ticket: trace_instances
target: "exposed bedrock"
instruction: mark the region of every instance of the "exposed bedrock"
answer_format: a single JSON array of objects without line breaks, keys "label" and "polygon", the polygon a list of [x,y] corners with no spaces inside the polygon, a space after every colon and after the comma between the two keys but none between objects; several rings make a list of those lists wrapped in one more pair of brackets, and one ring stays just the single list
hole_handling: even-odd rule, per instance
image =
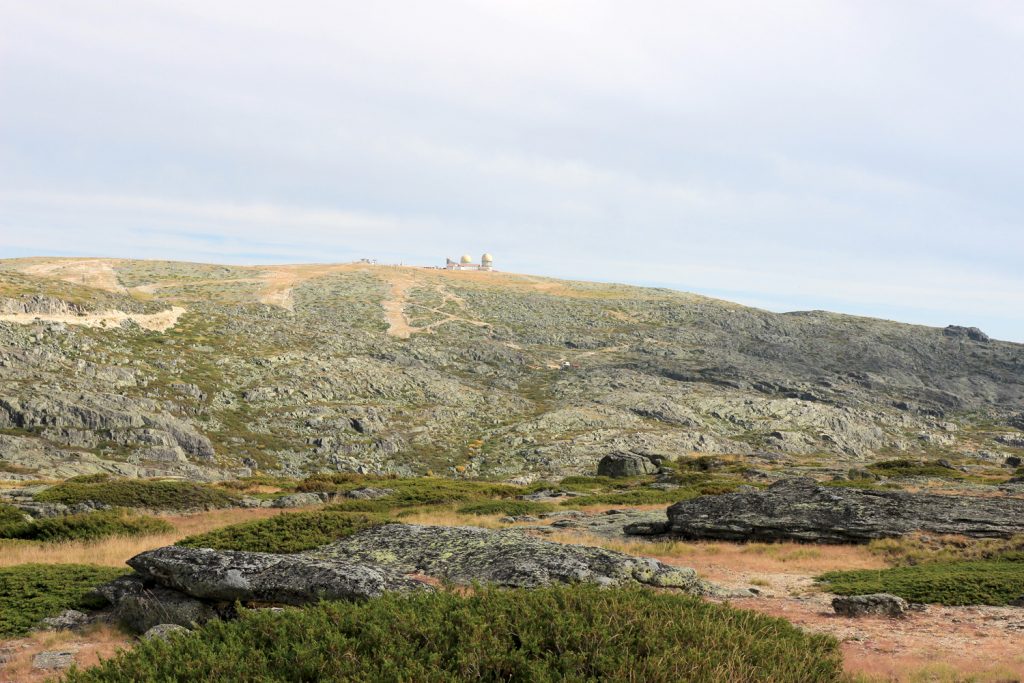
[{"label": "exposed bedrock", "polygon": [[920,531],[938,534],[953,534],[974,537],[1007,537],[1024,532],[1024,499],[1001,497],[977,497],[866,490],[821,486],[811,479],[800,478],[781,481],[764,490],[702,497],[675,504],[668,508],[669,532],[683,537],[734,540],[795,540],[828,543],[858,543]]},{"label": "exposed bedrock", "polygon": [[139,554],[127,562],[137,573],[102,586],[98,591],[114,605],[114,614],[127,626],[141,633],[158,624],[174,623],[187,627],[231,612],[231,603],[300,605],[324,599],[360,600],[391,591],[432,590],[431,584],[412,575],[460,584],[485,584],[529,588],[558,583],[595,583],[601,585],[642,584],[667,588],[677,588],[697,595],[750,596],[746,591],[725,591],[700,579],[692,569],[669,566],[658,561],[594,547],[562,544],[539,539],[517,530],[490,530],[473,527],[451,527],[390,524],[367,530],[309,552],[288,555],[175,547],[165,547]]}]

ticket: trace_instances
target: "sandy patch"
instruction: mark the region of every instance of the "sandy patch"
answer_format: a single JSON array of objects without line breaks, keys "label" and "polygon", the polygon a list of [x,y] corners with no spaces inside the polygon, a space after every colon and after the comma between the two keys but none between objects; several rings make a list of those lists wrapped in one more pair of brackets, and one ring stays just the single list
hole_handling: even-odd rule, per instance
[{"label": "sandy patch", "polygon": [[77,284],[119,293],[123,293],[127,290],[120,284],[113,266],[113,261],[101,259],[68,259],[70,260],[49,261],[45,263],[29,265],[21,270],[27,274],[42,277],[53,278]]},{"label": "sandy patch", "polygon": [[108,311],[81,315],[71,314],[46,314],[32,313],[0,314],[0,322],[12,322],[18,324],[32,324],[40,322],[51,322],[95,328],[108,328],[117,327],[129,319],[145,329],[160,332],[164,332],[174,327],[187,309],[176,306],[168,310],[152,314],[127,313],[122,311]]}]

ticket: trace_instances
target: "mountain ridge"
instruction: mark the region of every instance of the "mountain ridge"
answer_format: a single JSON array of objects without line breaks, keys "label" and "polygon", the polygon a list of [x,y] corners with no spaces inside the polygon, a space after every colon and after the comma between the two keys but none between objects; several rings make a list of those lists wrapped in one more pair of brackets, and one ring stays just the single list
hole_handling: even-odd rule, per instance
[{"label": "mountain ridge", "polygon": [[[121,259],[39,258],[0,260],[0,467],[20,476],[65,476],[102,470],[134,476],[172,475],[212,479],[258,471],[290,473],[329,470],[532,478],[593,471],[601,456],[623,450],[662,461],[694,453],[756,461],[779,457],[804,468],[817,462],[838,472],[883,457],[901,456],[996,461],[1024,454],[1024,435],[1016,427],[1024,412],[1024,345],[990,339],[973,328],[953,326],[943,329],[823,311],[771,312],[675,290],[509,274],[361,264],[243,266]],[[163,329],[147,325],[148,317],[181,309]]]}]

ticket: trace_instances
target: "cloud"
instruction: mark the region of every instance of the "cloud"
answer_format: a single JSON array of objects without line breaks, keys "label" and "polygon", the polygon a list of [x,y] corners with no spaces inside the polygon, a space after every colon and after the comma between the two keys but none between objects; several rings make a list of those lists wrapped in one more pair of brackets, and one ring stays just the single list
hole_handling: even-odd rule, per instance
[{"label": "cloud", "polygon": [[993,334],[1024,340],[1022,199],[1024,140],[1019,124],[1024,94],[1015,84],[1024,56],[1019,19],[1007,3],[776,2],[496,2],[489,0],[371,3],[160,0],[130,7],[105,0],[0,3],[0,102],[0,253],[84,253],[240,262],[374,258],[431,264],[451,254],[491,250],[506,269],[574,277],[665,284],[793,309],[832,307],[937,324],[984,319]]}]

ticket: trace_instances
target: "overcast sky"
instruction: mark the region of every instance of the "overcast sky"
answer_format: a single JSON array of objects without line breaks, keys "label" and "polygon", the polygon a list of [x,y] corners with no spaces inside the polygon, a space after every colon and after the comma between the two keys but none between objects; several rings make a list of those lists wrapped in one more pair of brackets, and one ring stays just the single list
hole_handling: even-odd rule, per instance
[{"label": "overcast sky", "polygon": [[1012,0],[689,1],[510,0],[350,1],[175,0],[0,0],[0,256],[92,255],[245,263],[345,261],[363,257],[421,265],[490,250],[501,270],[674,287],[777,310],[828,309],[936,325],[973,324],[1002,339],[1024,340],[1024,8]]}]

